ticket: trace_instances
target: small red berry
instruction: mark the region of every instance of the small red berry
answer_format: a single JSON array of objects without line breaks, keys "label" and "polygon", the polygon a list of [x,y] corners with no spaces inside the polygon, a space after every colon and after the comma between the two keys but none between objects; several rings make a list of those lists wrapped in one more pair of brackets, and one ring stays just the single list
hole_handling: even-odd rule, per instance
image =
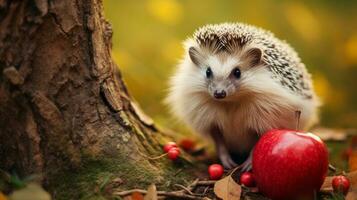
[{"label": "small red berry", "polygon": [[241,175],[240,180],[240,182],[241,184],[246,186],[249,187],[254,187],[255,185],[255,180],[253,174],[250,172],[245,172]]},{"label": "small red berry", "polygon": [[174,161],[175,160],[179,157],[180,153],[180,149],[176,147],[172,147],[167,153],[168,153],[168,157],[169,159]]},{"label": "small red berry", "polygon": [[221,178],[224,172],[224,170],[222,166],[223,165],[217,164],[213,164],[209,166],[208,170],[210,177],[210,179],[215,180],[217,180]]},{"label": "small red berry", "polygon": [[178,147],[176,143],[174,142],[169,142],[165,144],[163,148],[164,152],[166,152],[167,153],[171,148],[176,147],[177,148]]},{"label": "small red berry", "polygon": [[179,144],[180,147],[186,151],[193,151],[195,147],[195,145],[196,145],[194,141],[190,139],[182,139]]},{"label": "small red berry", "polygon": [[344,176],[335,176],[332,181],[332,184],[334,192],[341,193],[343,193],[345,196],[348,192],[350,187],[350,182],[348,178]]}]

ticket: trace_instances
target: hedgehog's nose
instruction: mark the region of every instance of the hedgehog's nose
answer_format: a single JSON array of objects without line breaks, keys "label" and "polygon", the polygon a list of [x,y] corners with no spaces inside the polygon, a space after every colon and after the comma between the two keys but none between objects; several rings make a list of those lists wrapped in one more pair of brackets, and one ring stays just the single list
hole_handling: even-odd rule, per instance
[{"label": "hedgehog's nose", "polygon": [[222,99],[226,97],[226,92],[223,90],[219,91],[215,90],[217,91],[214,91],[214,97],[217,99]]}]

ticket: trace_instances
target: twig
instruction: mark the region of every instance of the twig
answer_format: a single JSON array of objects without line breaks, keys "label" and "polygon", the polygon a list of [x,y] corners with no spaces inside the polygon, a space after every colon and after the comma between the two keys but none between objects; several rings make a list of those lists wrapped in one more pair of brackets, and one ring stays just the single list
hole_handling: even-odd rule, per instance
[{"label": "twig", "polygon": [[188,190],[192,192],[197,186],[212,186],[217,182],[213,180],[205,181],[199,181],[198,177],[197,179],[194,180],[191,184],[186,187]]},{"label": "twig", "polygon": [[[174,191],[170,192],[164,191],[157,191],[157,196],[173,197],[185,199],[194,200],[202,199],[202,196],[204,196],[210,187],[216,183],[217,182],[212,180],[204,181],[199,181],[199,179],[195,179],[193,182],[186,187],[182,185],[178,184],[174,185],[177,186],[181,188],[183,190]],[[137,192],[143,194],[147,194],[147,191],[142,189],[133,189],[131,190],[121,191],[117,191],[112,194],[114,195],[123,196],[127,196],[133,193]],[[206,188],[203,194],[196,194],[192,191],[198,186],[206,186]]]},{"label": "twig", "polygon": [[242,168],[240,164],[239,166],[235,167],[234,169],[230,171],[228,176],[232,176],[237,170]]},{"label": "twig", "polygon": [[158,195],[167,196],[181,198],[187,199],[198,200],[202,199],[202,197],[192,195],[184,194],[185,193],[172,192],[158,191],[157,193]]},{"label": "twig", "polygon": [[197,183],[197,187],[198,185],[203,186],[210,186],[215,184],[217,182],[215,181],[212,180],[208,181],[198,181]]},{"label": "twig", "polygon": [[189,188],[187,188],[184,186],[180,184],[176,184],[174,185],[182,189],[186,192],[191,195],[195,195],[194,194]]},{"label": "twig", "polygon": [[[180,192],[175,191],[171,192],[161,191],[157,191],[157,195],[160,196],[173,197],[186,199],[193,200],[198,200],[202,199],[202,197],[191,195]],[[133,190],[129,190],[120,192],[114,192],[113,195],[123,196],[127,196],[133,193],[137,192],[143,194],[147,194],[147,192],[146,190],[138,189],[131,189]]]},{"label": "twig", "polygon": [[179,191],[182,192],[186,192],[190,194],[191,195],[198,195],[194,193],[193,194],[193,190],[198,186],[208,186],[215,185],[213,184],[217,181],[199,181],[198,177],[197,179],[196,179],[190,184],[186,187],[180,184],[175,184],[175,186],[177,186],[183,189],[183,190]]},{"label": "twig", "polygon": [[173,176],[176,176],[184,170],[182,168],[180,169],[176,172],[175,173]]},{"label": "twig", "polygon": [[199,182],[199,179],[198,178],[196,179],[186,188],[190,189],[188,190],[192,192],[195,188],[196,187],[198,182]]},{"label": "twig", "polygon": [[209,186],[206,186],[202,194],[203,196],[206,195],[206,194],[210,188]]},{"label": "twig", "polygon": [[141,155],[146,158],[150,160],[154,160],[159,159],[167,155],[167,153],[165,153],[155,157],[150,157],[139,151],[138,151],[140,155]]}]

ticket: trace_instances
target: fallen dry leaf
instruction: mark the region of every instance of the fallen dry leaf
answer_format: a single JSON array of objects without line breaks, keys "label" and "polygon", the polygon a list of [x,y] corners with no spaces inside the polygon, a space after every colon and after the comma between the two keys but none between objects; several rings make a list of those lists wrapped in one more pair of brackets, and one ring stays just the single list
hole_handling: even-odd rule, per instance
[{"label": "fallen dry leaf", "polygon": [[34,183],[29,183],[25,188],[18,190],[17,190],[14,192],[9,196],[11,200],[35,200],[33,199],[40,200],[51,200],[51,196],[39,185]]},{"label": "fallen dry leaf", "polygon": [[351,186],[350,191],[347,195],[346,198],[346,200],[353,200],[357,199],[357,171],[353,171],[353,172],[348,173],[348,175],[347,175],[350,181]]},{"label": "fallen dry leaf", "polygon": [[147,190],[147,194],[145,195],[144,200],[157,200],[158,198],[157,194],[157,190],[155,184],[151,184],[148,188]]},{"label": "fallen dry leaf", "polygon": [[346,200],[356,200],[357,198],[357,192],[353,191],[352,191],[348,193],[345,199]]},{"label": "fallen dry leaf", "polygon": [[8,200],[8,199],[4,194],[0,192],[0,200]]},{"label": "fallen dry leaf", "polygon": [[322,186],[321,185],[321,190],[327,190],[331,191],[332,189],[332,182],[333,176],[330,176],[326,177]]},{"label": "fallen dry leaf", "polygon": [[144,196],[140,193],[139,192],[135,192],[131,194],[131,199],[134,200],[144,200]]},{"label": "fallen dry leaf", "polygon": [[351,186],[351,189],[357,191],[357,171],[354,171],[347,174],[348,179],[349,178]]},{"label": "fallen dry leaf", "polygon": [[227,200],[240,199],[241,193],[241,186],[235,182],[231,176],[228,176],[216,182],[214,186],[214,192],[216,195],[218,197],[224,200]]},{"label": "fallen dry leaf", "polygon": [[353,149],[349,158],[349,167],[350,171],[356,171],[357,169],[357,150],[355,149]]},{"label": "fallen dry leaf", "polygon": [[349,157],[349,166],[350,170],[352,173],[357,170],[357,136],[353,136],[351,140],[351,147],[350,147],[351,149]]}]

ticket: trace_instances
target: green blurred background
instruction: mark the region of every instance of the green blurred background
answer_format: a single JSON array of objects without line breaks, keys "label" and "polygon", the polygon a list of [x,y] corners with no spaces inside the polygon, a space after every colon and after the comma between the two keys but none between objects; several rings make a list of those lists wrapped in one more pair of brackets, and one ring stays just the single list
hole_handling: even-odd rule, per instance
[{"label": "green blurred background", "polygon": [[313,76],[315,87],[324,104],[321,110],[321,124],[328,127],[349,128],[357,128],[357,5],[357,1],[347,1],[317,0],[313,1],[259,0],[242,1],[232,0],[219,1],[208,0],[104,0],[105,10],[105,15],[112,25],[114,30],[112,55],[119,66],[131,93],[141,106],[159,125],[185,132],[187,131],[168,113],[168,109],[162,102],[167,90],[168,80],[183,53],[182,42],[200,26],[210,23],[233,22],[243,22],[262,27],[271,31],[279,38],[288,41],[297,51]]}]

